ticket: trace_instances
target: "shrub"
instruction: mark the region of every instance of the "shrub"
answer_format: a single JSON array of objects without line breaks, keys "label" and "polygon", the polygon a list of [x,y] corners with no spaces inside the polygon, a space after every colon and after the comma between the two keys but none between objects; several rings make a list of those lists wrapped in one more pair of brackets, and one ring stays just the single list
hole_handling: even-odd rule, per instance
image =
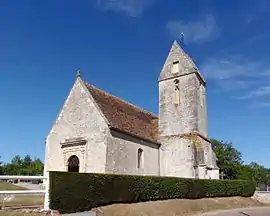
[{"label": "shrub", "polygon": [[215,180],[209,180],[189,179],[170,177],[138,176],[106,174],[78,173],[58,172],[50,172],[50,209],[58,210],[62,213],[68,213],[84,211],[102,205],[117,203],[129,203],[153,200],[159,200],[180,198],[195,199],[206,197],[215,197],[238,196],[248,197],[253,195],[255,188],[255,183],[251,181]]}]

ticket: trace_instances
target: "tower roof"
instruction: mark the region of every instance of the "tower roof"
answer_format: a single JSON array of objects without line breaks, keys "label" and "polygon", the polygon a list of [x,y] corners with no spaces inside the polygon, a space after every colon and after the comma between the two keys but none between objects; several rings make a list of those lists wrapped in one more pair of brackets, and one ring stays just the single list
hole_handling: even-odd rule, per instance
[{"label": "tower roof", "polygon": [[[159,77],[159,81],[172,78],[177,77],[181,75],[197,72],[201,79],[205,82],[205,81],[199,71],[199,70],[192,59],[190,57],[183,49],[175,39],[171,48],[164,65],[162,69]],[[172,68],[174,63],[178,63],[179,67],[179,69],[177,73],[171,73]]]}]

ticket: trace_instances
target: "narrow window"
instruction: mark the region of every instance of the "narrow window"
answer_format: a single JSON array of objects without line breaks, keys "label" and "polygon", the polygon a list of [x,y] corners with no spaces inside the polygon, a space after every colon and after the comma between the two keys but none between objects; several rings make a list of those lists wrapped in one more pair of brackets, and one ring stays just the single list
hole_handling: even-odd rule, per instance
[{"label": "narrow window", "polygon": [[174,91],[174,103],[175,105],[179,105],[180,103],[180,93],[179,84],[179,80],[177,79],[175,80],[174,81],[175,86]]},{"label": "narrow window", "polygon": [[142,167],[142,163],[143,163],[142,161],[143,157],[142,159],[143,155],[143,150],[142,149],[138,149],[138,169],[141,169]]},{"label": "narrow window", "polygon": [[179,61],[175,61],[174,63],[173,61],[172,70],[171,72],[174,74],[179,72]]},{"label": "narrow window", "polygon": [[199,94],[200,96],[199,95],[200,99],[200,106],[203,107],[204,105],[204,97],[203,86],[201,83],[200,87],[199,91],[200,90]]}]

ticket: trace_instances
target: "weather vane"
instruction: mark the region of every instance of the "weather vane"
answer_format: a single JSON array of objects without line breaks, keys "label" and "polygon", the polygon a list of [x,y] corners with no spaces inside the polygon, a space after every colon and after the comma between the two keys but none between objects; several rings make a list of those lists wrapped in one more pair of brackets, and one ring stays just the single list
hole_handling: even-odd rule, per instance
[{"label": "weather vane", "polygon": [[76,72],[76,76],[79,77],[81,77],[81,72],[79,68]]},{"label": "weather vane", "polygon": [[180,44],[183,45],[184,45],[184,35],[183,31],[180,35]]}]

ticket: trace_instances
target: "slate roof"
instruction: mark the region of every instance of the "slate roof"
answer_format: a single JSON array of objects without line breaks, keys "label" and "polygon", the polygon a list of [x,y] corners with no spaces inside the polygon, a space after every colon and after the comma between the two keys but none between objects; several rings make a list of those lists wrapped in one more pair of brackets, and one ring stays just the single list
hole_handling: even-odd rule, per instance
[{"label": "slate roof", "polygon": [[131,135],[137,137],[157,143],[158,125],[158,117],[152,113],[151,113],[133,105],[130,103],[125,101],[102,90],[94,86],[84,82],[88,90],[108,121],[111,128]]}]

